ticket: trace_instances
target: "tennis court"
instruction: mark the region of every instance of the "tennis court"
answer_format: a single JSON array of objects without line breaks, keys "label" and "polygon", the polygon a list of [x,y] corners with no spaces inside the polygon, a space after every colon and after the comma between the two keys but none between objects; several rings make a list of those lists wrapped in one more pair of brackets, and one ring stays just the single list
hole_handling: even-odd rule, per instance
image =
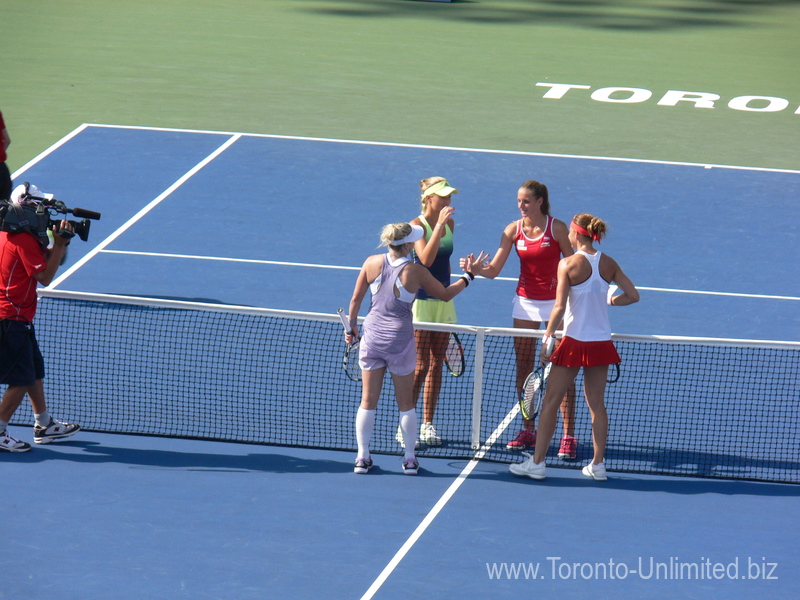
[{"label": "tennis court", "polygon": [[[309,190],[350,190],[347,183],[332,179],[342,172],[357,180],[380,164],[415,164],[414,153],[443,154],[441,169],[456,171],[467,153],[474,163],[487,162],[488,180],[495,180],[492,162],[496,154],[444,149],[376,146],[326,140],[296,140],[209,132],[164,131],[113,127],[82,127],[27,169],[26,176],[46,187],[51,173],[57,173],[62,187],[69,179],[65,173],[80,172],[98,185],[86,198],[86,206],[103,206],[103,218],[93,224],[92,241],[70,256],[71,266],[50,287],[57,293],[101,294],[100,298],[138,294],[170,301],[199,301],[212,309],[237,303],[257,307],[259,305],[294,311],[329,312],[331,322],[323,333],[321,322],[313,330],[294,331],[281,320],[239,324],[229,318],[220,322],[188,319],[167,307],[165,312],[148,315],[135,306],[121,312],[107,304],[83,314],[80,306],[50,315],[46,298],[40,319],[44,331],[52,331],[52,346],[65,346],[58,380],[49,382],[59,396],[75,400],[63,403],[64,417],[83,422],[90,430],[278,444],[279,452],[265,451],[263,445],[242,455],[239,446],[227,446],[238,458],[190,458],[187,465],[165,450],[119,458],[130,450],[107,450],[104,444],[76,440],[59,444],[78,465],[97,461],[145,463],[148,468],[248,473],[274,469],[259,461],[283,463],[285,472],[294,464],[298,474],[318,473],[307,453],[290,447],[351,449],[349,454],[322,459],[335,474],[349,473],[352,441],[349,437],[358,390],[338,369],[339,331],[332,307],[345,304],[360,256],[373,250],[374,235],[355,235],[353,244],[301,244],[284,227],[269,228],[270,221],[291,220],[288,208],[303,202]],[[620,434],[616,447],[608,447],[611,466],[616,454],[628,460],[636,454],[641,463],[626,468],[635,471],[758,478],[777,468],[780,473],[796,473],[796,458],[789,458],[785,465],[755,454],[756,461],[739,472],[721,457],[729,450],[699,434],[689,447],[695,452],[670,454],[667,447],[650,447],[642,438],[647,422],[625,422],[632,405],[620,410],[620,430],[634,429],[630,446]],[[468,463],[465,457],[473,456],[469,434],[453,426],[445,431],[452,440],[442,448],[422,451],[426,476],[438,476],[443,480],[432,489],[424,489],[432,506],[438,497],[446,498],[449,487],[474,478],[458,467],[477,469],[484,485],[510,478],[503,463]],[[565,579],[572,585],[606,578],[608,565],[601,574],[595,570],[601,562],[590,558],[599,548],[588,553],[578,563],[590,577],[574,577],[550,552],[542,561],[484,561],[481,585],[496,586],[520,580],[493,569],[521,568],[513,565],[540,563],[551,570],[548,577],[554,591]],[[501,400],[497,415],[484,409],[488,431],[481,430],[479,455],[505,463],[516,459],[502,448],[505,429],[499,429],[510,403]],[[389,389],[382,400],[384,415],[374,450],[388,453],[378,464],[384,474],[395,474],[394,413]],[[569,163],[598,162],[592,159],[501,154],[501,168],[520,172],[545,168],[536,163],[544,160],[549,172],[557,172],[547,160],[568,165],[563,168],[573,174],[583,171]],[[140,186],[133,168],[127,179],[125,166],[136,164],[137,148],[147,147],[154,165],[147,169],[155,174],[155,165],[168,167]],[[701,327],[701,322],[713,322],[718,300],[729,297],[698,294],[705,303],[694,302],[697,319],[686,327]],[[792,456],[794,433],[798,429],[796,410],[784,417],[786,432],[769,443],[778,447],[787,442],[786,448],[777,454],[784,458]],[[306,175],[302,189],[276,187],[274,173],[295,170],[315,174],[317,180]],[[307,219],[307,228],[335,230],[348,228],[347,213],[337,225],[326,210]],[[303,411],[321,401],[321,393],[329,405],[320,417],[321,426],[310,431],[296,421],[308,417]],[[509,348],[486,376],[498,382],[511,383]],[[713,418],[708,409],[723,410],[707,398],[688,416],[690,426]],[[468,406],[471,385],[452,379],[452,404]],[[609,556],[608,560],[625,563],[625,569],[640,571],[652,558],[622,553],[625,559]],[[797,299],[743,296],[739,300],[789,308]],[[574,470],[555,471],[556,486],[568,485],[571,494],[579,476]],[[762,176],[761,188],[778,179],[777,194],[789,174],[757,171],[747,176]],[[223,359],[211,353],[208,342],[218,345],[231,361],[218,379],[214,375]],[[489,288],[497,282],[483,282],[485,296],[478,303],[489,304],[494,300],[502,313],[504,308]],[[683,165],[625,164],[626,169],[686,169]],[[469,303],[461,301],[462,320],[480,322],[482,312],[465,310]],[[641,374],[626,365],[626,378],[640,381],[652,359],[645,359]],[[249,339],[267,340],[263,358],[249,346]],[[82,335],[69,340],[70,318],[83,325]],[[777,500],[795,496],[795,487],[777,486]],[[676,561],[701,569],[706,557],[717,565],[720,561],[704,556],[701,559]],[[390,594],[389,575],[384,583],[375,573],[377,590]],[[176,442],[142,438],[182,453]],[[503,198],[496,205],[484,202],[487,212],[505,212]],[[402,177],[383,185],[401,195]],[[652,290],[647,294],[690,295],[687,291]],[[329,201],[345,204],[349,199],[329,191]],[[217,467],[218,461],[241,461],[240,467]],[[319,257],[341,257],[341,264],[321,263]],[[237,184],[233,191],[219,173],[228,173]],[[259,384],[258,371],[278,372]],[[308,385],[278,384],[282,380],[308,380]],[[121,348],[106,346],[108,337],[123,341]],[[182,387],[183,380],[200,382],[201,396],[193,385]],[[669,564],[671,558],[652,557],[654,564]],[[197,231],[197,250],[186,251]],[[633,486],[650,485],[648,479],[633,479]],[[497,394],[509,399],[513,392],[501,387]],[[106,191],[115,186],[124,191],[119,197]],[[243,381],[223,376],[225,373],[241,373]],[[302,585],[297,593],[303,596],[314,592]],[[241,581],[230,581],[231,589],[241,590]],[[473,194],[485,197],[479,181]],[[252,395],[252,402],[239,404],[237,400]],[[646,585],[650,578],[639,577],[636,585]],[[621,472],[618,485],[630,484]],[[658,416],[667,429],[669,415]],[[735,421],[722,422],[722,427],[736,427]],[[152,362],[136,359],[153,353]],[[91,357],[91,349],[100,349],[100,357]],[[342,564],[333,560],[332,570],[342,569]],[[778,411],[788,398],[777,398]],[[746,560],[733,557],[725,566]],[[741,173],[731,169],[725,171],[735,178]],[[342,543],[334,530],[334,547]],[[675,579],[669,569],[661,578]],[[746,429],[745,436],[764,436]],[[668,480],[678,490],[685,484]],[[387,201],[384,211],[397,210]],[[77,165],[72,156],[86,157]],[[361,201],[374,204],[370,194]],[[135,323],[141,321],[144,330],[137,330]],[[59,196],[70,197],[68,187]],[[275,280],[279,285],[255,282]],[[588,423],[582,423],[588,441]],[[463,421],[470,422],[473,415],[465,415]],[[740,439],[742,447],[748,443],[747,437]],[[334,519],[325,509],[324,519]],[[790,323],[790,312],[781,317]],[[168,323],[161,331],[158,321]]]},{"label": "tennis court", "polygon": [[[515,597],[524,594],[633,598],[793,596],[798,583],[795,511],[799,486],[751,479],[796,480],[798,419],[795,344],[800,337],[796,256],[771,257],[797,245],[796,82],[789,82],[790,62],[758,59],[793,46],[798,3],[678,2],[671,8],[625,3],[339,1],[279,2],[274,3],[141,5],[82,2],[75,13],[54,4],[38,25],[51,39],[78,42],[69,61],[38,45],[12,57],[11,69],[30,67],[30,81],[78,82],[53,111],[43,95],[24,104],[16,90],[1,108],[11,128],[14,179],[30,181],[71,205],[102,212],[86,243],[71,244],[69,259],[43,303],[42,328],[53,331],[47,384],[56,416],[79,419],[89,430],[69,440],[2,460],[10,517],[0,558],[8,573],[0,597],[127,598],[290,598]],[[642,291],[642,303],[611,314],[617,334],[780,340],[790,349],[786,367],[748,351],[729,382],[710,382],[696,406],[648,415],[660,437],[648,452],[643,424],[617,413],[619,473],[600,486],[571,468],[553,468],[543,483],[521,480],[508,473],[509,454],[490,445],[509,408],[504,385],[484,391],[499,405],[482,413],[478,449],[471,445],[473,379],[448,379],[453,441],[439,452],[423,451],[421,477],[402,477],[393,437],[391,389],[384,390],[374,473],[353,477],[350,431],[359,388],[342,375],[335,310],[348,301],[357,269],[375,247],[382,224],[415,216],[418,179],[441,172],[458,187],[456,254],[496,249],[502,227],[516,217],[515,188],[532,176],[548,183],[556,217],[595,211],[612,225],[602,248],[620,261]],[[510,263],[498,281],[477,281],[457,302],[465,339],[498,336],[492,380],[505,381],[503,335],[516,276]],[[672,88],[718,93],[722,100],[706,112],[686,101],[670,106],[656,104]],[[653,374],[655,362],[633,341],[624,386]],[[419,104],[417,90],[435,90],[443,72],[456,92],[449,101]],[[288,328],[286,314],[265,318],[262,309],[310,314],[311,330]],[[20,3],[8,2],[13,41],[32,14]],[[752,397],[766,388],[774,402],[750,429]],[[679,370],[705,360],[684,357],[673,379],[667,363],[659,387],[684,386]],[[545,98],[547,80],[577,85],[560,99]],[[697,60],[693,42],[721,45],[714,60]],[[534,33],[551,47],[531,55],[521,52]],[[632,407],[642,388],[618,387],[616,395]],[[101,300],[134,295],[143,304],[120,308]],[[510,92],[522,70],[533,70],[530,84]],[[212,334],[226,355],[205,355]],[[712,358],[728,373],[730,349]],[[214,380],[220,363],[239,377]],[[647,46],[655,64],[634,60]],[[230,312],[254,314],[236,326]],[[184,321],[184,304],[203,307]],[[136,29],[147,10],[153,27]],[[676,74],[695,60],[691,78]],[[740,85],[724,75],[737,67]],[[478,341],[467,343],[471,365]],[[47,73],[45,57],[62,72]]]}]

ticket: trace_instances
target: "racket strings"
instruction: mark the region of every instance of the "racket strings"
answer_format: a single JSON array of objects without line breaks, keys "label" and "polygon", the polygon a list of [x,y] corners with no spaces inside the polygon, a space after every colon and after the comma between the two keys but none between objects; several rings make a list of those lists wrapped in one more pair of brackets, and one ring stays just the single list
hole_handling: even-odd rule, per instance
[{"label": "racket strings", "polygon": [[450,374],[456,377],[462,375],[466,367],[465,353],[460,339],[456,333],[452,332],[449,337],[445,353],[445,362]]}]

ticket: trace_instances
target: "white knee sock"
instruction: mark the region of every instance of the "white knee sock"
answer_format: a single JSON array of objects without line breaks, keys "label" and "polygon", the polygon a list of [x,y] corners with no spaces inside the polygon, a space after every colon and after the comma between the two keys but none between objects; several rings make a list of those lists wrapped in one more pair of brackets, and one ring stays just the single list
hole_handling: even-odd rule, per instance
[{"label": "white knee sock", "polygon": [[417,436],[418,421],[415,408],[408,411],[400,412],[400,423],[405,445],[405,451],[404,458],[408,460],[415,458],[415,447]]},{"label": "white knee sock", "polygon": [[369,446],[374,427],[376,415],[376,410],[371,410],[359,408],[356,417],[356,433],[358,448],[358,458],[369,459],[370,455]]}]

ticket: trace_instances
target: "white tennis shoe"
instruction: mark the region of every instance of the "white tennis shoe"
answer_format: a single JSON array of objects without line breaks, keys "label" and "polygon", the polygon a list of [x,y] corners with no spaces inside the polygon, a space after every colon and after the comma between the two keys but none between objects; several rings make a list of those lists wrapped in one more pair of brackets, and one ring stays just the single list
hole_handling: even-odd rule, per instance
[{"label": "white tennis shoe", "polygon": [[524,452],[522,453],[530,458],[520,463],[511,464],[509,467],[510,472],[519,476],[526,476],[536,480],[543,480],[546,476],[546,465],[544,460],[538,464],[534,462],[534,455]]},{"label": "white tennis shoe", "polygon": [[46,444],[58,439],[66,438],[75,434],[80,430],[80,425],[76,424],[64,423],[54,419],[51,417],[50,423],[45,427],[34,426],[34,442],[38,444]]},{"label": "white tennis shoe", "polygon": [[600,481],[606,481],[607,477],[605,465],[604,463],[596,464],[590,463],[584,467],[583,466],[582,473],[586,476],[591,477],[595,480]]},{"label": "white tennis shoe", "polygon": [[7,430],[0,433],[0,452],[28,452],[31,448],[30,444],[17,439],[10,435]]},{"label": "white tennis shoe", "polygon": [[443,442],[437,431],[432,423],[422,423],[420,430],[420,440],[425,444],[429,446],[440,446]]}]

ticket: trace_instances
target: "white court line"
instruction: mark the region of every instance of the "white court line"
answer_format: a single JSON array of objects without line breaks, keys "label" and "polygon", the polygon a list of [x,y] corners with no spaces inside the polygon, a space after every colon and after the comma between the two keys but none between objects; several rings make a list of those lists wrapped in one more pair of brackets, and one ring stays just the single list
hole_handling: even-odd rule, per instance
[{"label": "white court line", "polygon": [[[636,285],[638,290],[673,293],[679,293],[703,295],[708,295],[766,299],[791,300],[800,300],[800,297],[775,295],[741,293],[694,290],[647,287]],[[494,279],[500,280],[518,282],[516,278],[498,277]]]},{"label": "white court line", "polygon": [[418,540],[475,468],[491,447],[509,426],[519,412],[519,407],[516,403],[512,409],[495,430],[437,502],[420,524],[397,552],[360,600],[370,600],[385,582],[408,552]]},{"label": "white court line", "polygon": [[[294,262],[233,258],[209,256],[137,251],[109,250],[103,248],[102,253],[187,259],[260,264],[296,267],[303,267],[338,270],[359,271],[361,267],[355,267]],[[723,296],[763,299],[792,300],[800,301],[800,297],[772,295],[692,290],[636,286],[640,290],[659,292]],[[517,278],[503,277],[497,277],[496,280],[517,282]],[[460,275],[451,275],[455,280]]]},{"label": "white court line", "polygon": [[692,290],[670,289],[648,287],[636,286],[640,290],[674,293],[683,293],[703,295],[708,295],[766,299],[791,300],[800,301],[800,297],[775,295],[755,294],[741,293]]},{"label": "white court line", "polygon": [[16,179],[24,173],[28,169],[57,149],[76,136],[89,126],[88,124],[83,124],[41,153],[33,159],[21,167],[11,175],[12,179]]},{"label": "white court line", "polygon": [[90,127],[152,131],[161,131],[181,133],[195,133],[221,135],[234,135],[263,138],[350,144],[423,149],[458,151],[481,153],[530,156],[637,163],[696,167],[783,173],[800,174],[800,170],[713,164],[714,163],[697,163],[616,157],[611,157],[584,155],[574,155],[551,153],[458,147],[403,143],[327,138],[234,132],[207,130],[197,130],[178,128],[165,128],[142,126],[127,126],[107,124],[84,124],[84,127]]},{"label": "white court line", "polygon": [[143,208],[124,224],[78,261],[54,281],[46,289],[51,290],[55,288],[100,252],[108,245],[123,233],[198,172],[238,140],[242,136],[234,135],[202,161],[186,173],[162,193]]},{"label": "white court line", "polygon": [[103,253],[145,256],[150,256],[172,258],[202,260],[261,264],[298,267],[308,267],[324,269],[345,270],[351,270],[360,271],[360,267],[354,267],[327,265],[310,263],[303,263],[254,259],[248,259],[191,255],[137,251],[106,250],[102,250]]}]

